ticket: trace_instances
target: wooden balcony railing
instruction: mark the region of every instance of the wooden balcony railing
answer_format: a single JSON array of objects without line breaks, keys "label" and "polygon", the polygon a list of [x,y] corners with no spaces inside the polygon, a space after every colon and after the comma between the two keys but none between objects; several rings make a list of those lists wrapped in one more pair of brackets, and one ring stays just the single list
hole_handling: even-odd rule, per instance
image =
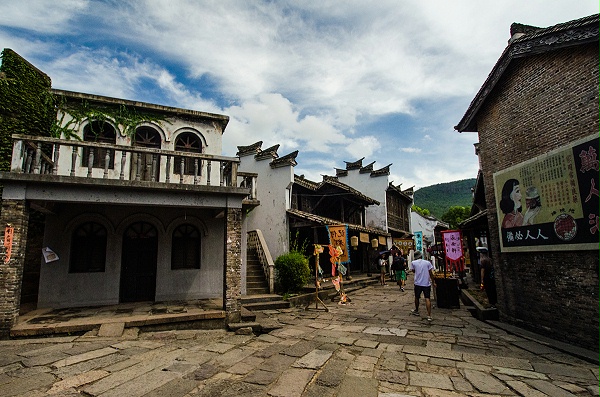
[{"label": "wooden balcony railing", "polygon": [[14,134],[13,139],[13,150],[11,172],[34,174],[44,174],[75,177],[112,179],[126,181],[147,181],[163,183],[173,183],[211,186],[243,187],[251,189],[248,199],[256,200],[256,184],[257,174],[238,172],[239,158],[232,157],[120,145]]}]

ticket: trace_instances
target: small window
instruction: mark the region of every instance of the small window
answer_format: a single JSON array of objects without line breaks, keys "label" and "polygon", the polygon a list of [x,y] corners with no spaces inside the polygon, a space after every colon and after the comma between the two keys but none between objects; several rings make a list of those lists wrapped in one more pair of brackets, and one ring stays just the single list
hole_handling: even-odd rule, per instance
[{"label": "small window", "polygon": [[107,232],[104,226],[95,222],[88,222],[81,225],[74,230],[71,241],[71,250],[69,272],[74,273],[101,272],[105,271],[107,239]]},{"label": "small window", "polygon": [[[106,122],[96,120],[89,123],[84,127],[84,141],[91,142],[114,144],[116,143],[116,135],[114,127],[110,124]],[[114,169],[114,150],[109,150],[101,148],[94,148],[84,147],[82,157],[82,166],[88,167],[90,151],[93,151],[93,160],[92,167],[104,169],[106,162],[106,156],[108,151],[109,157],[108,169]]]},{"label": "small window", "polygon": [[[183,133],[178,136],[175,141],[175,150],[178,151],[202,154],[202,145],[199,137],[193,133],[187,133]],[[183,172],[184,175],[195,175],[195,159],[187,157],[175,157],[174,162],[174,174],[181,174],[182,158],[184,167]],[[198,175],[200,175],[201,162],[198,158]]]},{"label": "small window", "polygon": [[190,224],[184,224],[177,227],[174,231],[172,237],[172,247],[171,270],[186,269],[200,269],[201,239],[201,235],[198,229],[194,226]]}]

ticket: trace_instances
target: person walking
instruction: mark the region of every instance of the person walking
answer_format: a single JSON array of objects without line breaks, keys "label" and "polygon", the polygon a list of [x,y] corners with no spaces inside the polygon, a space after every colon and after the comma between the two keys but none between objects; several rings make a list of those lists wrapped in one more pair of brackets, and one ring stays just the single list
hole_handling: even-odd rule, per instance
[{"label": "person walking", "polygon": [[488,247],[476,247],[477,251],[480,253],[481,283],[480,288],[485,291],[491,308],[495,308],[497,303],[497,297],[495,279],[495,274],[493,265],[491,259],[488,254]]},{"label": "person walking", "polygon": [[406,279],[406,261],[403,256],[401,251],[394,252],[393,263],[392,267],[394,271],[395,279],[402,292],[404,292],[405,283]]},{"label": "person walking", "polygon": [[385,281],[386,271],[387,266],[388,262],[388,258],[386,253],[380,253],[380,255],[378,261],[379,268],[380,272],[380,282],[381,286],[385,286],[387,285]]},{"label": "person walking", "polygon": [[411,315],[420,316],[419,310],[420,298],[421,293],[423,293],[425,299],[427,314],[427,321],[432,322],[431,311],[431,303],[430,296],[432,283],[435,289],[435,281],[433,271],[433,265],[429,261],[422,259],[422,253],[419,251],[415,251],[414,256],[415,259],[410,263],[410,268],[414,273],[414,285],[415,305],[415,309],[411,310]]}]

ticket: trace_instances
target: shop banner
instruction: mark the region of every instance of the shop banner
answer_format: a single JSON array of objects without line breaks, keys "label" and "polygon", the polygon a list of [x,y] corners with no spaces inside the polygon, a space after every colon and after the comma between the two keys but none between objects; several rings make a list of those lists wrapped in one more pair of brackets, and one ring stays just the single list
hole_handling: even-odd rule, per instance
[{"label": "shop banner", "polygon": [[561,148],[493,174],[501,248],[502,252],[578,250],[586,249],[597,250],[599,243],[598,217],[599,213],[599,185],[598,134],[574,142]]},{"label": "shop banner", "polygon": [[348,247],[348,240],[347,225],[331,225],[327,227],[329,238],[330,244],[334,247],[339,247],[342,249],[342,253],[339,257],[339,261],[344,264],[349,262]]},{"label": "shop banner", "polygon": [[404,255],[408,254],[410,251],[415,249],[414,239],[404,239],[394,238],[393,241],[393,245],[400,249]]},{"label": "shop banner", "polygon": [[442,231],[442,239],[444,246],[446,270],[459,272],[464,270],[464,257],[461,232],[454,230],[449,230],[445,231]]},{"label": "shop banner", "polygon": [[423,254],[423,235],[422,231],[416,231],[418,232],[414,232],[415,240],[415,251],[421,251]]}]

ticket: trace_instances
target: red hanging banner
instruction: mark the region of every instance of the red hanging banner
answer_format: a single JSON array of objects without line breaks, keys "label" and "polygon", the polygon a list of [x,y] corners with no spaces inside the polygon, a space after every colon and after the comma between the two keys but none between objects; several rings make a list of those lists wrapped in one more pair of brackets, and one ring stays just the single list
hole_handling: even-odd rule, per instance
[{"label": "red hanging banner", "polygon": [[13,241],[14,227],[13,227],[9,225],[5,228],[4,240],[5,254],[4,262],[6,265],[10,261],[12,253],[12,245]]},{"label": "red hanging banner", "polygon": [[446,231],[442,231],[442,238],[444,245],[446,270],[451,271],[462,272],[464,269],[464,255],[462,243],[462,235],[460,231],[454,230],[448,230]]}]

